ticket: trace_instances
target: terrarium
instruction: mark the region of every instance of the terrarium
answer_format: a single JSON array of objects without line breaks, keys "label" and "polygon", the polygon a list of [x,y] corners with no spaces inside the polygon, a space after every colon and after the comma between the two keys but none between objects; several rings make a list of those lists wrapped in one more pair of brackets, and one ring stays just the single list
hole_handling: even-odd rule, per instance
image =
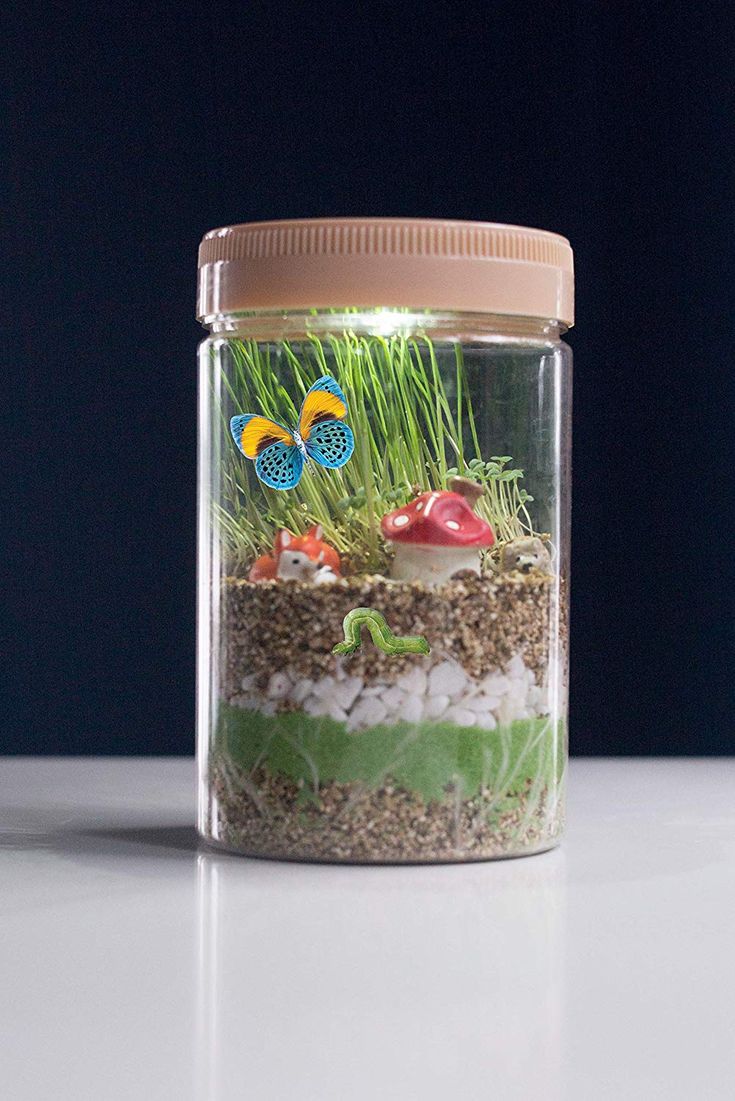
[{"label": "terrarium", "polygon": [[198,688],[199,829],[208,841],[249,855],[362,863],[477,860],[538,852],[556,845],[563,829],[567,745],[567,631],[571,353],[560,337],[572,321],[572,254],[567,240],[552,233],[489,223],[379,219],[334,219],[232,226],[207,233],[200,250],[199,317],[210,331],[200,348]]}]

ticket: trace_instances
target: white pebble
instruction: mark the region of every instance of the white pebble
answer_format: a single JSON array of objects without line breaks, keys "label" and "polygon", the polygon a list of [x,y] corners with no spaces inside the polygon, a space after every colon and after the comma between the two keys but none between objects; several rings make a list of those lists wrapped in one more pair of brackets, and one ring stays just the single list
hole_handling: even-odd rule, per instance
[{"label": "white pebble", "polygon": [[528,704],[538,713],[542,712],[546,704],[544,697],[544,690],[534,684],[529,689],[527,695]]},{"label": "white pebble", "polygon": [[421,698],[417,696],[407,696],[400,709],[399,716],[403,721],[410,723],[416,723],[421,720],[423,708]]},{"label": "white pebble", "polygon": [[522,676],[526,671],[526,667],[522,657],[516,653],[506,665],[506,669],[508,673],[516,677]]},{"label": "white pebble", "polygon": [[520,717],[519,711],[522,710],[519,706],[517,701],[509,696],[501,701],[499,708],[497,710],[497,719],[501,725],[507,725]]},{"label": "white pebble", "polygon": [[451,722],[458,726],[469,727],[476,724],[476,715],[471,711],[461,707],[455,706],[449,708],[444,717],[446,721]]},{"label": "white pebble", "polygon": [[496,698],[492,698],[481,695],[477,695],[472,697],[464,697],[459,703],[460,706],[476,713],[483,713],[492,711],[498,706],[500,701]]},{"label": "white pebble", "polygon": [[507,692],[509,685],[509,681],[507,677],[498,673],[494,673],[486,676],[482,681],[480,686],[483,692],[490,696],[500,696]]},{"label": "white pebble", "polygon": [[334,690],[337,682],[333,676],[325,676],[316,683],[315,687],[315,691],[321,695],[331,699],[334,695]]},{"label": "white pebble", "polygon": [[376,698],[365,699],[363,695],[353,707],[349,715],[348,728],[352,730],[379,724],[387,717],[387,710],[381,701]]},{"label": "white pebble", "polygon": [[243,690],[247,692],[255,685],[256,679],[256,674],[250,674],[243,677],[241,681],[241,686]]},{"label": "white pebble", "polygon": [[361,691],[363,686],[363,682],[362,678],[354,676],[347,676],[345,679],[338,682],[335,688],[334,697],[338,705],[346,711],[349,711]]},{"label": "white pebble", "polygon": [[444,661],[433,667],[429,673],[428,686],[430,695],[445,695],[454,696],[463,690],[467,681],[466,675],[460,666],[455,662]]},{"label": "white pebble", "polygon": [[424,709],[424,714],[427,719],[437,719],[446,711],[450,703],[449,695],[437,695],[428,697],[425,702]]},{"label": "white pebble", "polygon": [[417,666],[397,679],[397,686],[409,695],[420,697],[425,695],[427,690],[427,676],[425,671]]},{"label": "white pebble", "polygon": [[244,710],[256,711],[260,709],[260,701],[252,696],[239,696],[234,698],[233,703],[238,707]]},{"label": "white pebble", "polygon": [[479,714],[476,717],[476,724],[480,729],[492,730],[497,727],[497,721],[492,713],[488,712],[489,713]]},{"label": "white pebble", "polygon": [[314,688],[314,681],[308,678],[298,680],[293,689],[291,695],[292,700],[298,704],[303,702],[312,692]]},{"label": "white pebble", "polygon": [[282,672],[276,672],[271,676],[268,687],[267,694],[270,699],[277,700],[283,699],[287,695],[290,688],[290,679]]},{"label": "white pebble", "polygon": [[404,699],[404,694],[397,686],[393,685],[384,690],[380,698],[389,712],[397,711],[401,705]]},{"label": "white pebble", "polygon": [[332,703],[330,700],[320,695],[312,695],[303,703],[303,709],[306,713],[315,717],[320,717],[328,714]]},{"label": "white pebble", "polygon": [[343,722],[347,721],[347,712],[336,704],[332,704],[328,712],[329,717],[336,721]]}]

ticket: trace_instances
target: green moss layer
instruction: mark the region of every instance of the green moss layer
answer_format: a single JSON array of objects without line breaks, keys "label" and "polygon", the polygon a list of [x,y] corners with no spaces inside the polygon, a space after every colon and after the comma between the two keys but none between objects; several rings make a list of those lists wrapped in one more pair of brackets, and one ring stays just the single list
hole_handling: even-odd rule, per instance
[{"label": "green moss layer", "polygon": [[403,789],[418,794],[427,802],[445,799],[450,785],[466,800],[485,788],[497,792],[516,790],[529,781],[554,785],[561,779],[564,763],[562,723],[545,718],[518,721],[492,731],[459,727],[445,723],[400,724],[374,727],[358,734],[348,732],[344,724],[328,718],[315,718],[300,712],[286,712],[271,716],[222,704],[215,754],[223,753],[247,774],[262,767],[275,776],[282,775],[303,786],[305,796],[318,791],[320,785],[333,781],[344,783],[360,782],[373,789],[390,779]]}]

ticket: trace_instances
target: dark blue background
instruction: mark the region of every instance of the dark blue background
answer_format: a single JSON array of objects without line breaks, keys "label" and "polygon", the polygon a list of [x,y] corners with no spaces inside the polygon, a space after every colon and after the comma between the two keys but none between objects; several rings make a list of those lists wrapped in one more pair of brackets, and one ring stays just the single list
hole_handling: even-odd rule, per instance
[{"label": "dark blue background", "polygon": [[1,591],[7,610],[2,750],[13,753],[191,753],[193,746],[195,459],[195,267],[197,242],[205,230],[231,221],[334,214],[415,215],[506,221],[557,230],[571,238],[577,261],[578,327],[570,334],[576,357],[572,745],[580,753],[732,753],[735,593],[733,494],[734,96],[735,28],[731,5],[579,3],[223,3],[162,5],[17,5],[6,40],[5,94],[10,112],[5,210],[10,249],[3,294],[6,389],[2,404],[4,523],[10,569]]}]

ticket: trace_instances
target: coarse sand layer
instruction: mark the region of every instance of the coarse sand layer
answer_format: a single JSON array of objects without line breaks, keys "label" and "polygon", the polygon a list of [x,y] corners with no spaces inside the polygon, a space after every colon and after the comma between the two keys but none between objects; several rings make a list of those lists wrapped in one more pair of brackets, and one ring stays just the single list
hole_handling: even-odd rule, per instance
[{"label": "coarse sand layer", "polygon": [[[536,571],[481,577],[462,577],[433,588],[417,583],[394,582],[380,576],[361,576],[321,585],[276,581],[257,583],[227,576],[223,582],[225,629],[223,635],[225,680],[222,695],[227,702],[239,696],[243,676],[255,674],[258,687],[264,689],[273,673],[285,665],[302,676],[316,679],[335,672],[341,660],[350,673],[368,680],[394,680],[417,665],[427,669],[445,658],[459,662],[469,677],[478,678],[503,667],[517,653],[541,684],[544,680],[563,590],[559,579]],[[425,635],[432,649],[428,657],[386,655],[368,639],[346,660],[332,655],[332,647],[343,638],[343,617],[355,607],[370,607],[382,613],[395,635]]]},{"label": "coarse sand layer", "polygon": [[499,804],[490,792],[479,791],[474,798],[462,800],[449,791],[445,800],[426,803],[417,795],[390,784],[371,790],[357,784],[330,782],[322,787],[317,803],[302,803],[302,789],[289,778],[258,770],[246,780],[236,770],[218,765],[213,777],[218,819],[212,832],[222,846],[252,855],[284,859],[365,863],[447,862],[481,860],[541,852],[557,844],[563,829],[564,811],[563,788],[551,794],[546,786],[536,790],[530,778],[506,794]]}]

